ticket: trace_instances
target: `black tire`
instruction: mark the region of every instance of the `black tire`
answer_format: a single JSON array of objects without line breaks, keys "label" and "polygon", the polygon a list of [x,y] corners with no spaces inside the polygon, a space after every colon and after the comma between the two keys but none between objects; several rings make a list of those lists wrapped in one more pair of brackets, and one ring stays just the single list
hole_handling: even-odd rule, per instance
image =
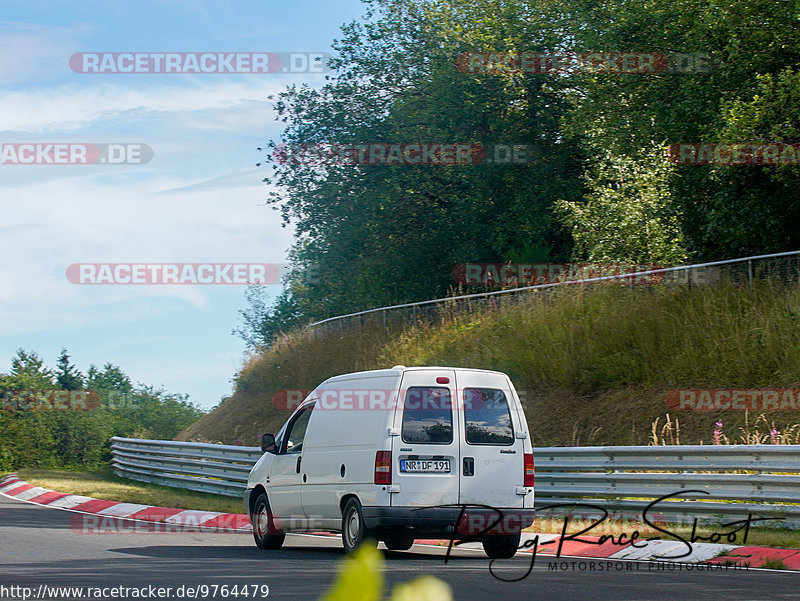
[{"label": "black tire", "polygon": [[342,542],[346,553],[352,553],[358,549],[362,544],[368,544],[375,547],[377,542],[366,527],[364,521],[360,503],[357,498],[350,498],[345,505],[342,517]]},{"label": "black tire", "polygon": [[387,537],[384,541],[384,544],[388,550],[397,551],[404,551],[410,549],[414,542],[414,538],[406,534],[398,534]]},{"label": "black tire", "polygon": [[483,548],[488,557],[495,559],[508,559],[514,557],[519,547],[521,536],[519,533],[512,535],[491,535],[486,537],[483,541]]},{"label": "black tire", "polygon": [[281,548],[285,540],[286,534],[278,531],[274,523],[271,513],[267,496],[263,491],[257,498],[254,505],[251,520],[253,527],[253,535],[255,543],[260,549],[269,550],[276,550]]}]

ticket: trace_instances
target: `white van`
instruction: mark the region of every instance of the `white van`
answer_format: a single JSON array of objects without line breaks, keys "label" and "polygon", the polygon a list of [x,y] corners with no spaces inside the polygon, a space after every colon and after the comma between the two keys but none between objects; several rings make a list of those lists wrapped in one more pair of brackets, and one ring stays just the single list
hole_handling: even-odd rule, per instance
[{"label": "white van", "polygon": [[360,372],[330,378],[309,394],[276,435],[263,434],[262,449],[265,453],[250,472],[243,500],[253,523],[255,543],[262,549],[280,549],[287,532],[316,530],[341,531],[345,551],[352,552],[365,540],[382,541],[389,550],[408,550],[416,537],[480,540],[490,558],[512,557],[519,546],[520,531],[533,523],[534,471],[531,441],[519,398],[508,376],[499,372],[462,368],[397,366],[391,369]]}]

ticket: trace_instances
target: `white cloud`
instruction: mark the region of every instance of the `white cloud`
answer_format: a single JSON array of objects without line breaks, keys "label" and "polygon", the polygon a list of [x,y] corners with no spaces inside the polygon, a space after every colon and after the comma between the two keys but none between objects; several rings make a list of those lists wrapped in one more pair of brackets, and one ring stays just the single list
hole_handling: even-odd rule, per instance
[{"label": "white cloud", "polygon": [[[89,177],[45,181],[14,189],[13,211],[8,201],[4,202],[5,222],[0,237],[0,256],[7,257],[0,265],[0,329],[6,334],[28,331],[41,331],[49,327],[79,327],[91,322],[136,319],[167,309],[163,303],[155,304],[155,300],[177,299],[196,307],[208,307],[208,289],[197,286],[80,286],[67,282],[65,271],[71,263],[198,262],[282,263],[291,241],[291,231],[280,226],[280,214],[262,205],[267,187],[258,183],[206,189],[202,185],[165,195],[153,193],[174,186],[176,182],[152,182],[135,186],[96,183]],[[242,287],[231,287],[240,295]]]},{"label": "white cloud", "polygon": [[4,50],[0,63],[0,82],[6,83],[37,79],[40,80],[46,76],[63,72],[68,68],[67,59],[74,50],[78,39],[91,31],[91,26],[83,24],[74,26],[51,26],[31,23],[0,21],[0,45]]},{"label": "white cloud", "polygon": [[[244,172],[229,174],[195,183],[183,184],[177,187],[162,190],[158,193],[165,194],[169,194],[189,192],[204,190],[219,190],[245,186],[245,187],[252,186],[265,178],[265,173],[253,170]],[[267,188],[262,186],[265,199],[267,194]]]},{"label": "white cloud", "polygon": [[[271,114],[266,96],[282,91],[291,80],[285,76],[258,76],[242,75],[231,81],[228,76],[208,75],[205,82],[195,77],[167,85],[141,85],[141,80],[129,79],[127,83],[66,84],[61,86],[13,91],[0,92],[0,131],[18,131],[34,133],[48,131],[76,131],[100,122],[108,125],[123,116],[128,120],[159,114],[163,120],[165,113],[176,113],[183,116],[201,111],[227,109],[257,109],[262,118]],[[242,118],[232,113],[227,119],[235,119],[238,126],[243,125]],[[231,121],[224,124],[225,131],[231,131]],[[162,77],[157,75],[138,75],[129,77]],[[173,76],[173,81],[184,76]],[[243,116],[252,120],[252,114]]]}]

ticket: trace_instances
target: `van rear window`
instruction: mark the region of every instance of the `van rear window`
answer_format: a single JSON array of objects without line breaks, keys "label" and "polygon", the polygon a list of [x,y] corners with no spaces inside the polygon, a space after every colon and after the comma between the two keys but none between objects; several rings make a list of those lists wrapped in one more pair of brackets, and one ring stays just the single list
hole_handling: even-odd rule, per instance
[{"label": "van rear window", "polygon": [[453,441],[452,404],[449,389],[438,387],[410,387],[406,394],[404,405],[402,429],[402,438],[405,443],[449,444]]},{"label": "van rear window", "polygon": [[513,428],[506,395],[501,389],[467,388],[464,391],[464,406],[466,437],[466,443],[480,445],[493,445],[508,446],[513,444],[514,440]]}]

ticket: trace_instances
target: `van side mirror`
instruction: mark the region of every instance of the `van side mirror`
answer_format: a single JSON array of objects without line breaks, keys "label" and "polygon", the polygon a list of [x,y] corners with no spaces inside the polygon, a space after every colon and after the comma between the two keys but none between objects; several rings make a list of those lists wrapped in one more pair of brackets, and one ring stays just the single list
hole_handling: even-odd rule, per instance
[{"label": "van side mirror", "polygon": [[264,433],[261,437],[261,448],[262,452],[269,452],[276,453],[275,439],[274,435],[270,433]]}]

